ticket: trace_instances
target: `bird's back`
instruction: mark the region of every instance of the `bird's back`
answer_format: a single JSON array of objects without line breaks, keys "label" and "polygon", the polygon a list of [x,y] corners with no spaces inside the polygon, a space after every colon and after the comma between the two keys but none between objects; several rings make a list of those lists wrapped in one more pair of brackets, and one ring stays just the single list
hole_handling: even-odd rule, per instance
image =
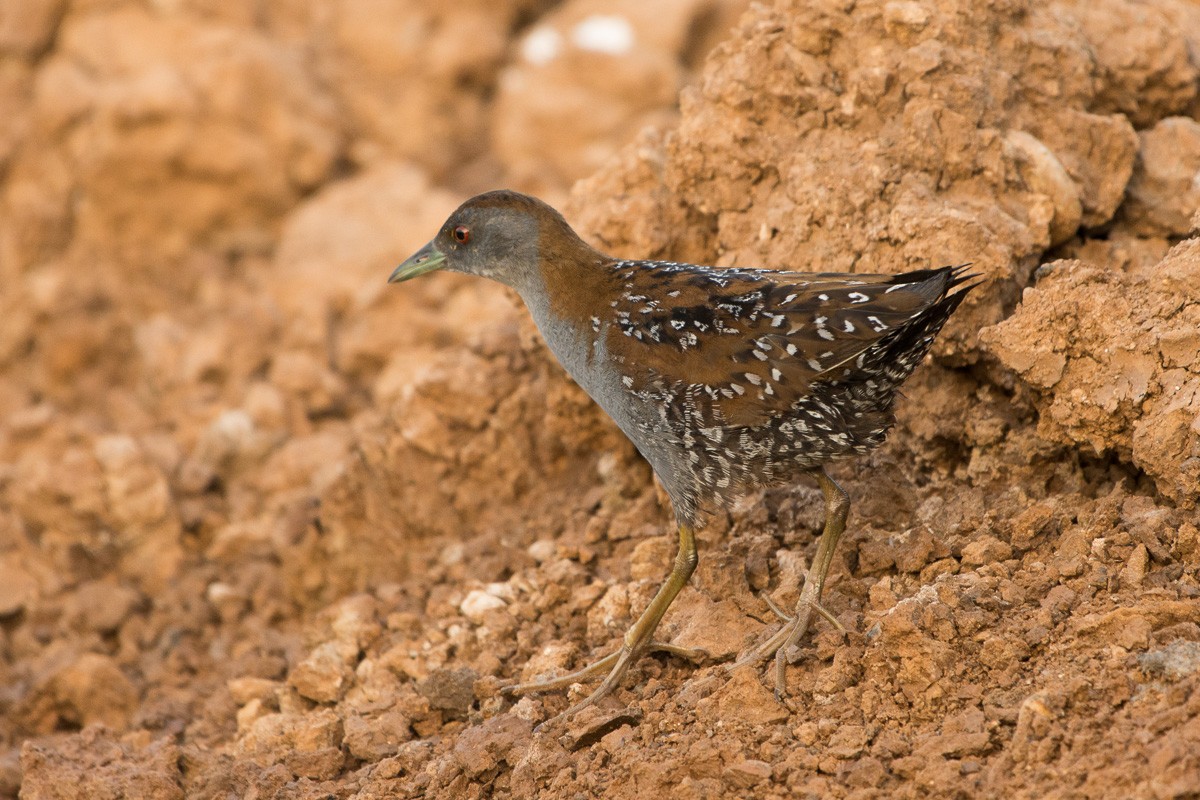
[{"label": "bird's back", "polygon": [[935,336],[966,294],[949,292],[968,278],[961,267],[926,270],[893,276],[794,273],[763,270],[725,270],[663,262],[617,262],[612,265],[622,291],[590,323],[634,410],[621,426],[655,468],[681,514],[691,517],[705,501],[720,503],[754,487],[787,481],[836,457],[865,452],[881,444],[893,421],[892,406],[896,391],[927,352]]}]

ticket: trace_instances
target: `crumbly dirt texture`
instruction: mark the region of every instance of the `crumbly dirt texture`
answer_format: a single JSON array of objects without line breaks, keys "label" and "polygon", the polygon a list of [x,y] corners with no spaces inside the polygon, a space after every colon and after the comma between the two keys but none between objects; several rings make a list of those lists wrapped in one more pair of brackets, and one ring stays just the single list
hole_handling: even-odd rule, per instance
[{"label": "crumbly dirt texture", "polygon": [[[23,0],[0,6],[0,796],[29,798],[385,798],[1200,797],[1200,238],[1199,7],[1180,0],[807,0],[758,5],[730,0],[494,0],[462,3]],[[699,532],[701,566],[662,624],[661,637],[712,654],[698,666],[664,654],[643,658],[612,698],[570,720],[537,728],[587,690],[507,700],[498,685],[576,668],[612,650],[670,569],[671,517],[635,449],[554,363],[514,297],[495,285],[446,274],[388,287],[384,278],[467,195],[499,185],[532,190],[559,206],[587,239],[614,254],[733,265],[886,272],[970,262],[982,279],[907,386],[889,442],[871,456],[831,468],[854,502],[825,598],[848,635],[821,621],[786,674],[791,696],[778,702],[762,669],[725,670],[725,663],[778,625],[760,594],[794,604],[821,522],[820,492],[804,484],[750,496]]]}]

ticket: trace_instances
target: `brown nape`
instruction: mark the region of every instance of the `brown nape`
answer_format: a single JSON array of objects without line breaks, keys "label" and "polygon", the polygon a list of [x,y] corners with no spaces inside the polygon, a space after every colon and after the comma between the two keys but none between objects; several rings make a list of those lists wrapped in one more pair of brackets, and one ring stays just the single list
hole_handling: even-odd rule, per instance
[{"label": "brown nape", "polygon": [[618,278],[612,267],[613,260],[590,246],[570,228],[559,213],[540,203],[549,213],[538,213],[539,229],[538,251],[540,258],[539,268],[545,284],[551,311],[560,318],[582,327],[591,325],[591,320],[612,311],[608,304],[619,288]]}]

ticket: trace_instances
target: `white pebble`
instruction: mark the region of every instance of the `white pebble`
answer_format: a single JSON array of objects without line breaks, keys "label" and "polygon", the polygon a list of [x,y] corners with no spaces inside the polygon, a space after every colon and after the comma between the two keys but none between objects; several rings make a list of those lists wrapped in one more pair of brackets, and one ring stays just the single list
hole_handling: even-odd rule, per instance
[{"label": "white pebble", "polygon": [[543,563],[554,557],[557,551],[557,546],[555,542],[550,540],[539,540],[530,545],[527,549],[528,554],[539,563]]},{"label": "white pebble", "polygon": [[558,31],[546,26],[538,26],[526,36],[521,45],[521,54],[526,61],[536,66],[542,66],[557,58],[561,51],[562,45],[562,38]]},{"label": "white pebble", "polygon": [[623,55],[633,48],[634,40],[634,31],[629,22],[623,17],[608,15],[592,15],[577,24],[572,31],[572,41],[580,49],[612,55]]},{"label": "white pebble", "polygon": [[490,593],[479,590],[471,590],[460,604],[460,612],[472,622],[481,623],[486,613],[490,611],[507,607],[504,600]]}]

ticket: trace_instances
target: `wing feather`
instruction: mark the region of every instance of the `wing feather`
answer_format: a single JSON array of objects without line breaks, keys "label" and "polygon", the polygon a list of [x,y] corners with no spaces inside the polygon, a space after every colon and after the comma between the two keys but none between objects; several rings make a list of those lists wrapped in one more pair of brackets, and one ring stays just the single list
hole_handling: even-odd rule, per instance
[{"label": "wing feather", "polygon": [[723,270],[654,262],[625,262],[616,266],[627,271],[626,289],[616,304],[605,344],[631,378],[631,391],[687,399],[699,416],[727,426],[755,427],[786,411],[809,394],[814,382],[851,379],[867,354],[946,296],[946,292],[963,280],[961,269],[927,270],[899,275],[813,274],[759,270]]}]

